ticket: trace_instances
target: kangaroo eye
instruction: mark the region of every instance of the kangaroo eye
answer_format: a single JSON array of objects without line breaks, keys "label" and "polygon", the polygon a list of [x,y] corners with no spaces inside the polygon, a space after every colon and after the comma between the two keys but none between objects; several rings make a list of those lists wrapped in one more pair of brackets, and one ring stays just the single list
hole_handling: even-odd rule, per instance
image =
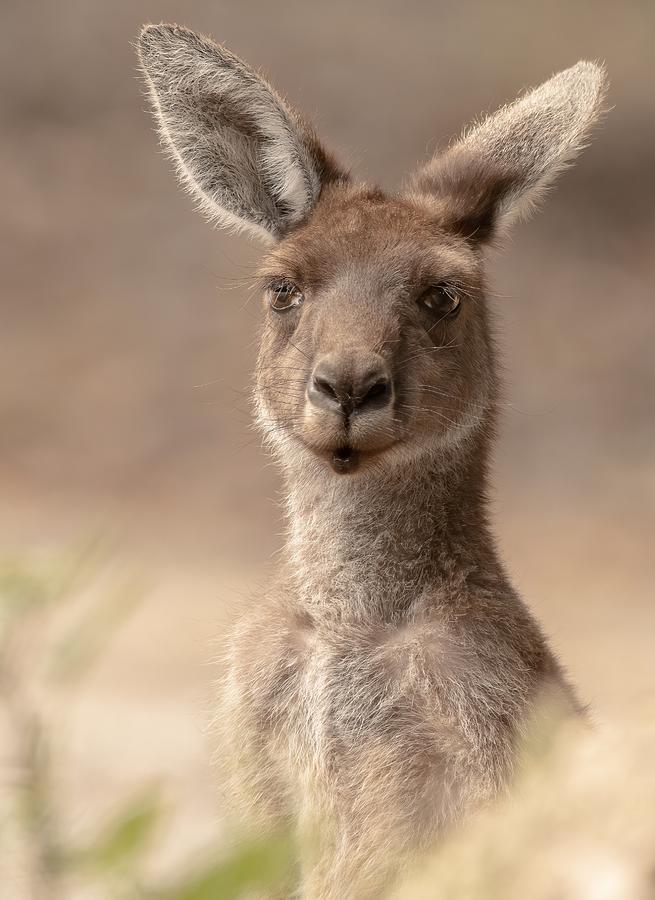
[{"label": "kangaroo eye", "polygon": [[455,286],[445,282],[429,288],[420,295],[417,301],[420,306],[428,311],[438,318],[454,318],[460,310],[460,297]]},{"label": "kangaroo eye", "polygon": [[268,290],[270,307],[277,312],[281,313],[289,311],[298,307],[302,304],[304,297],[299,288],[291,280],[281,280],[271,284]]}]

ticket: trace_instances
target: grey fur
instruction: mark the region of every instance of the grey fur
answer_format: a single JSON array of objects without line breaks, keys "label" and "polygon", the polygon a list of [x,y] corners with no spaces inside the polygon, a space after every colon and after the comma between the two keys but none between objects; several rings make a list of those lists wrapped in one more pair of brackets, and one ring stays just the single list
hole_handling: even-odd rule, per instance
[{"label": "grey fur", "polygon": [[314,156],[315,136],[265,80],[224,47],[177,25],[154,25],[143,28],[137,48],[163,144],[175,162],[181,182],[198,201],[203,212],[224,226],[249,230],[263,239],[278,238],[306,217],[321,190],[324,160]]},{"label": "grey fur", "polygon": [[519,219],[526,218],[563,169],[572,162],[585,145],[591,130],[602,114],[606,87],[606,75],[603,65],[582,60],[469,129],[446,153],[439,152],[414,178],[414,187],[418,192],[433,193],[438,203],[448,202],[448,191],[444,191],[444,174],[455,192],[462,194],[467,179],[485,182],[490,189],[496,182],[498,188],[494,197],[494,231],[503,232]]},{"label": "grey fur", "polygon": [[[288,532],[278,572],[267,590],[238,619],[228,634],[215,723],[224,796],[238,823],[257,829],[292,828],[302,847],[300,894],[305,900],[357,900],[380,897],[388,884],[449,827],[508,789],[520,756],[522,743],[544,701],[569,716],[583,712],[538,625],[512,586],[496,551],[485,504],[488,458],[495,431],[499,380],[490,330],[480,246],[525,209],[579,150],[600,110],[604,72],[593,64],[581,62],[476,127],[417,174],[410,192],[396,197],[351,182],[269,86],[228,51],[173,25],[146,28],[139,49],[165,142],[177,161],[183,181],[220,218],[281,239],[267,255],[262,270],[265,317],[254,396],[260,425],[283,470]],[[382,402],[346,414],[331,401],[311,402],[318,364],[328,359],[343,377],[353,378],[373,361],[393,387]],[[435,317],[423,300],[438,303],[443,283],[458,299],[457,315]],[[361,461],[352,474],[335,474],[335,453],[347,445]],[[286,312],[275,311],[282,273],[301,299]],[[360,397],[351,383],[347,402]]]}]

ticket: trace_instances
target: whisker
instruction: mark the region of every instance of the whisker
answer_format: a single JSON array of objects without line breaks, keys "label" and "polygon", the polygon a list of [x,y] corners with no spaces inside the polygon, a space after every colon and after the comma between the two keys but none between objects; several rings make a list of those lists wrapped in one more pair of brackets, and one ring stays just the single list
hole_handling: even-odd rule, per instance
[{"label": "whisker", "polygon": [[425,407],[417,406],[401,403],[398,408],[401,408],[416,411],[436,417],[450,425],[456,426],[460,423],[446,416],[438,410],[430,409]]},{"label": "whisker", "polygon": [[310,361],[311,361],[309,356],[300,348],[294,343],[290,340],[288,342],[291,347],[292,347],[303,356]]}]

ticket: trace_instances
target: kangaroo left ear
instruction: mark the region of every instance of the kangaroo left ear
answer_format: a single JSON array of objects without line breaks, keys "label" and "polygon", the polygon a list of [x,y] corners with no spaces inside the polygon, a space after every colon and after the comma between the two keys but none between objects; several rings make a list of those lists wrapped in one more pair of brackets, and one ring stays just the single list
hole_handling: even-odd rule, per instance
[{"label": "kangaroo left ear", "polygon": [[562,72],[474,127],[445,152],[439,154],[413,177],[411,192],[434,204],[436,216],[446,229],[458,233],[474,243],[484,243],[505,230],[516,220],[527,216],[556,177],[581,152],[592,127],[601,115],[606,83],[604,67],[583,61]]},{"label": "kangaroo left ear", "polygon": [[176,25],[146,25],[139,38],[138,51],[163,143],[175,162],[181,183],[192,193],[206,213],[224,226],[248,230],[265,239],[280,238],[307,217],[325,183],[348,178],[324,149],[309,126],[285,102],[265,80],[230,51],[207,38]]}]

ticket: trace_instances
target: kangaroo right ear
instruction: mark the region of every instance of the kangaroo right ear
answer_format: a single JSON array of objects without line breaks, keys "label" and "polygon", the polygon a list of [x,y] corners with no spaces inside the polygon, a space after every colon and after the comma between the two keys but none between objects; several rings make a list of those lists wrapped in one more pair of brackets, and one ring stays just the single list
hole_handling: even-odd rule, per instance
[{"label": "kangaroo right ear", "polygon": [[146,25],[138,40],[138,53],[163,142],[175,162],[180,180],[198,201],[203,210],[222,225],[249,230],[266,239],[279,238],[307,217],[325,182],[348,179],[319,143],[312,130],[291,110],[267,82],[227,49],[200,35],[175,25]]},{"label": "kangaroo right ear", "polygon": [[438,219],[446,229],[459,233],[473,243],[485,242],[504,230],[516,220],[527,215],[556,177],[585,145],[590,130],[601,114],[606,82],[604,68],[594,63],[583,61],[557,75],[475,126],[445,152],[437,154],[415,177],[412,186],[414,194],[426,198],[434,208]]}]

